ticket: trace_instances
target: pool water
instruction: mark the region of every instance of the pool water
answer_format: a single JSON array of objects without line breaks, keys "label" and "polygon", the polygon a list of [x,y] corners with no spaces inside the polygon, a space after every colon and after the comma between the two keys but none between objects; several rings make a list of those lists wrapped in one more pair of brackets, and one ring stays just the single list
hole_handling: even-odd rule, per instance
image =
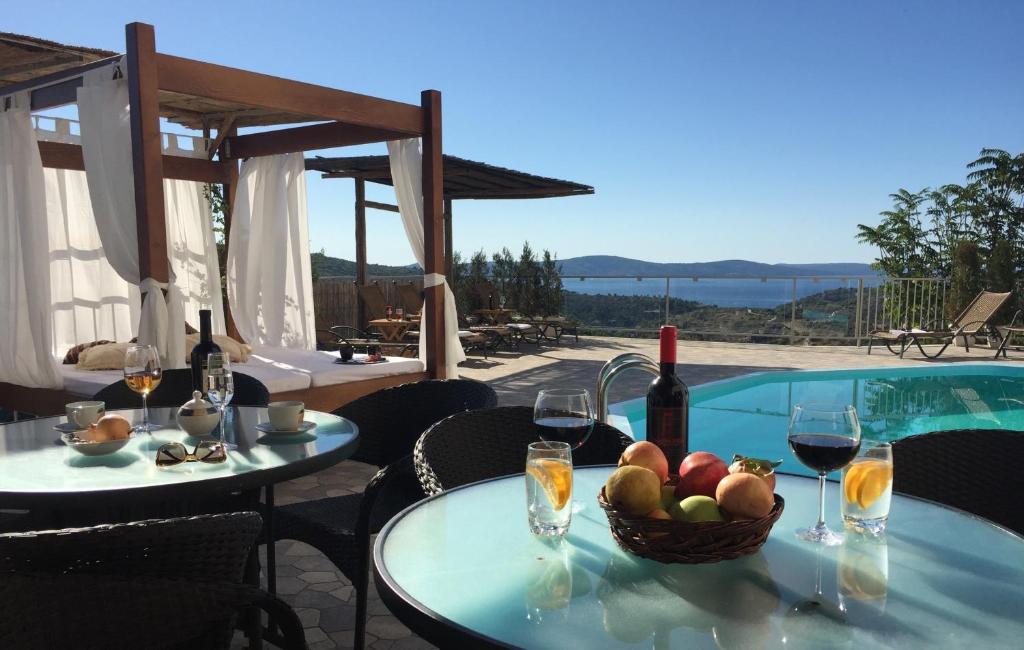
[{"label": "pool water", "polygon": [[[805,401],[856,405],[864,440],[889,441],[920,433],[943,430],[979,428],[1024,430],[1024,366],[1001,364],[982,365],[938,364],[921,367],[759,373],[693,387],[690,393],[690,450],[707,450],[729,461],[734,453],[763,458],[784,460],[779,472],[814,475],[796,460],[787,444],[788,417],[794,405]],[[645,438],[645,399],[639,398],[611,406],[611,423],[638,439]],[[686,381],[684,365],[680,377]]]}]

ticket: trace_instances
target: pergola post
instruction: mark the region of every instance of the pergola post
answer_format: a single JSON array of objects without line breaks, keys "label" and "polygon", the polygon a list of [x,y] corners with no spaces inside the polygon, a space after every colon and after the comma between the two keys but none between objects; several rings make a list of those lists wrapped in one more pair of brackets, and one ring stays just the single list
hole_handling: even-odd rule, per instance
[{"label": "pergola post", "polygon": [[[424,236],[424,274],[444,274],[445,264],[444,241],[441,94],[435,90],[426,90],[421,93],[421,105],[423,112],[422,157],[423,222]],[[424,314],[426,329],[426,369],[429,377],[439,379],[447,378],[446,362],[446,345],[444,329],[444,285],[435,285],[424,289]]]},{"label": "pergola post", "polygon": [[[165,284],[169,279],[166,237],[162,150],[159,116],[157,65],[154,29],[150,24],[132,23],[126,26],[127,77],[129,95],[135,201],[139,250],[140,280],[149,277]],[[163,296],[153,297],[148,296],[144,299],[163,299]]]},{"label": "pergola post", "polygon": [[445,274],[449,282],[452,282],[453,272],[453,244],[452,205],[452,200],[446,197],[443,202],[444,208],[444,230],[445,252]]},{"label": "pergola post", "polygon": [[[361,286],[367,283],[366,232],[365,212],[366,208],[365,191],[365,180],[361,178],[355,178],[355,239],[356,285]],[[366,323],[365,307],[362,300],[357,297],[357,326],[361,328],[365,327]]]}]

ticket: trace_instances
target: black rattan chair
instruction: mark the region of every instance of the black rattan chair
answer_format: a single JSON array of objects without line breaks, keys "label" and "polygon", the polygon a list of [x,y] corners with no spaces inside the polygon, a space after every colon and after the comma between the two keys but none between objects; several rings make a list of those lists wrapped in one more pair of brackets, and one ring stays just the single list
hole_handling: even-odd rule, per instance
[{"label": "black rattan chair", "polygon": [[362,493],[291,504],[274,508],[274,538],[299,540],[317,548],[352,581],[356,592],[355,648],[362,648],[364,642],[369,572],[370,535],[379,531],[387,521],[401,510],[424,497],[413,468],[411,453],[417,438],[434,423],[454,413],[493,406],[497,403],[496,393],[489,386],[477,381],[458,379],[423,381],[380,390],[337,409],[335,413],[356,423],[359,428],[359,447],[351,459],[384,468],[374,476]]},{"label": "black rattan chair", "polygon": [[[424,433],[416,443],[414,454],[415,469],[425,494],[432,495],[469,483],[523,472],[525,468],[528,444],[539,440],[533,420],[533,408],[525,406],[512,406],[486,409],[456,414],[436,424]],[[592,434],[585,444],[573,451],[573,462],[576,467],[617,463],[622,452],[633,440],[614,427],[597,421]]]},{"label": "black rattan chair", "polygon": [[[191,398],[193,392],[191,374],[191,369],[165,369],[159,386],[147,397],[148,407],[179,407]],[[262,382],[244,373],[233,372],[234,394],[231,404],[237,406],[266,406],[270,399],[269,391]],[[93,399],[105,402],[107,410],[141,407],[141,397],[129,389],[122,380],[105,387],[94,395]]]},{"label": "black rattan chair", "polygon": [[259,607],[273,615],[289,648],[305,648],[304,633],[295,612],[286,604],[255,587],[243,583],[244,567],[263,524],[258,513],[245,512],[57,530],[0,535],[0,648],[99,648],[122,647],[222,648],[230,646],[237,612],[243,608]]},{"label": "black rattan chair", "polygon": [[988,519],[1024,535],[1024,506],[1020,503],[1024,492],[1024,477],[1017,466],[1018,459],[1024,457],[1024,432],[1003,430],[952,430],[911,436],[892,443],[894,463],[894,490],[955,507]]}]

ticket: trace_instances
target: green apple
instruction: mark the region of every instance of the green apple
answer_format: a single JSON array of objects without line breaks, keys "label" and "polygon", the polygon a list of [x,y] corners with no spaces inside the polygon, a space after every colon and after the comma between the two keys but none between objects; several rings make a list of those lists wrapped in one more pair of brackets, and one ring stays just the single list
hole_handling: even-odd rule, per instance
[{"label": "green apple", "polygon": [[701,495],[696,495],[685,498],[677,504],[677,513],[670,508],[669,514],[675,519],[692,523],[705,522],[717,522],[724,521],[717,503],[713,498]]}]

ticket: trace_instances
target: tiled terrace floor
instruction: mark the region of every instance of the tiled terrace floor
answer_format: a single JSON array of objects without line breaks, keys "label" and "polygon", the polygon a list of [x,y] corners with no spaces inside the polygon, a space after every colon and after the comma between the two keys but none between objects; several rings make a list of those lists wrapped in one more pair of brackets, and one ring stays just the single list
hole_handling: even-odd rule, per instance
[{"label": "tiled terrace floor", "polygon": [[[640,352],[656,358],[657,341],[647,340],[582,337],[578,344],[569,342],[557,347],[524,346],[522,355],[500,352],[486,360],[473,354],[466,363],[461,375],[490,383],[499,394],[501,405],[531,405],[538,389],[546,386],[571,385],[593,388],[599,368],[610,358],[622,352]],[[766,370],[846,368],[917,365],[930,362],[911,351],[903,361],[883,349],[866,356],[866,348],[846,347],[822,347],[682,342],[679,349],[680,376],[690,385]],[[354,591],[349,582],[316,550],[299,542],[283,541],[278,544],[278,592],[296,608],[306,627],[307,640],[312,650],[352,647],[355,607]],[[359,492],[376,469],[350,460],[326,471],[278,486],[276,497],[279,504]],[[391,615],[377,597],[371,581],[367,647],[377,650],[433,647],[411,633]],[[991,349],[983,348],[967,353],[952,347],[940,359],[945,362],[1024,363],[1024,353],[1010,351],[1010,361],[993,361]],[[625,375],[612,394],[612,402],[642,394],[650,377],[638,372],[632,379]]]}]

